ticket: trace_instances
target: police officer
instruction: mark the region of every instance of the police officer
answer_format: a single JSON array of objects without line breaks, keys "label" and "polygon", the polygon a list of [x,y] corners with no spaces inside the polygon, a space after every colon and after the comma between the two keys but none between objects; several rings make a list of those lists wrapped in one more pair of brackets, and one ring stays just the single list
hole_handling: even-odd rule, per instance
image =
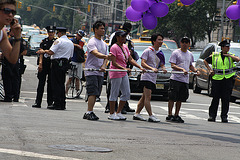
[{"label": "police officer", "polygon": [[[211,104],[209,108],[209,116],[208,121],[211,122],[215,122],[219,103],[219,99],[221,99],[222,106],[221,109],[221,119],[223,123],[227,123],[228,121],[227,116],[228,118],[229,104],[230,98],[232,91],[234,83],[234,79],[236,72],[234,71],[234,67],[236,67],[234,63],[234,61],[239,62],[240,58],[231,53],[229,53],[230,47],[230,40],[228,39],[219,43],[219,46],[221,46],[221,50],[223,50],[219,53],[214,53],[205,59],[204,62],[207,68],[209,73],[212,77],[212,92],[213,98]],[[212,64],[212,68],[210,68],[209,64]]]},{"label": "police officer", "polygon": [[53,101],[53,105],[46,108],[50,109],[61,110],[65,110],[66,108],[65,85],[66,74],[68,67],[69,59],[73,56],[74,46],[72,42],[68,39],[66,35],[66,31],[67,29],[63,27],[58,27],[56,28],[57,32],[57,36],[59,37],[53,44],[49,50],[45,50],[41,49],[36,53],[41,54],[42,54],[46,53],[50,55],[51,55],[52,65],[51,71],[52,77],[52,81]]},{"label": "police officer", "polygon": [[[38,58],[37,65],[38,63],[38,73],[37,77],[39,80],[37,90],[37,94],[35,102],[36,103],[32,105],[32,107],[37,108],[41,108],[42,99],[44,90],[44,88],[46,81],[46,77],[47,79],[47,102],[48,106],[51,106],[53,102],[52,94],[51,77],[51,62],[50,55],[46,54],[40,54]],[[54,36],[56,27],[54,26],[47,26],[46,28],[48,32],[48,37],[42,40],[40,47],[41,49],[46,50],[50,49],[50,48],[56,39]]]},{"label": "police officer", "polygon": [[[12,99],[14,102],[18,102],[19,101],[20,91],[20,79],[21,81],[19,69],[20,64],[20,60],[18,57],[18,60],[16,64],[14,64],[10,63],[8,59],[5,57],[4,56],[2,67],[2,76],[4,88],[5,96],[3,101],[6,102],[12,102]],[[25,40],[21,37],[20,40],[20,51],[18,55],[22,55],[26,54],[27,50],[27,44]],[[10,36],[9,40],[10,43],[13,47],[15,42],[14,34],[10,29],[9,33],[11,37]]]}]

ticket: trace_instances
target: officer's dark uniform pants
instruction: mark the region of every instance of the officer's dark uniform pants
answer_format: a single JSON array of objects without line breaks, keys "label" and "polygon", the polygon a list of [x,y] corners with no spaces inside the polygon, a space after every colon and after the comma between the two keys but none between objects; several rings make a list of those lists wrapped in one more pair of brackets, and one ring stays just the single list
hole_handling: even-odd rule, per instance
[{"label": "officer's dark uniform pants", "polygon": [[36,101],[35,103],[40,106],[41,106],[43,94],[44,92],[44,88],[46,81],[46,77],[47,79],[47,102],[48,106],[52,105],[53,101],[52,94],[51,78],[51,60],[48,58],[43,58],[42,66],[42,70],[40,73],[39,71],[37,76],[39,80],[37,91]]},{"label": "officer's dark uniform pants", "polygon": [[52,60],[52,81],[53,99],[54,102],[53,106],[58,109],[65,109],[66,101],[65,103],[66,98],[65,93],[65,84],[66,74],[68,67],[68,61],[66,60]]},{"label": "officer's dark uniform pants", "polygon": [[233,78],[225,79],[225,78],[222,80],[212,80],[212,92],[213,98],[211,104],[209,108],[209,116],[215,118],[216,118],[217,114],[218,107],[220,98],[221,100],[221,118],[227,118],[229,109],[230,95],[231,97],[232,89],[234,84],[234,80]]},{"label": "officer's dark uniform pants", "polygon": [[12,101],[12,98],[14,98],[14,101],[18,101],[19,97],[19,67],[19,63],[16,63],[15,65],[8,63],[10,62],[4,61],[3,65],[2,66],[2,76],[4,88],[5,96],[4,100],[8,101]]}]

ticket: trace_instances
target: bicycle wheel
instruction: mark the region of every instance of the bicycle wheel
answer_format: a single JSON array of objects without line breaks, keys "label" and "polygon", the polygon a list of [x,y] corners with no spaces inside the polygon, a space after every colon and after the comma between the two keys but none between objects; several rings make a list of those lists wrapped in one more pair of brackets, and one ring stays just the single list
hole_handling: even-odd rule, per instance
[{"label": "bicycle wheel", "polygon": [[[79,97],[83,89],[82,81],[76,76],[75,76],[71,78],[71,81],[68,87],[68,91],[66,93],[66,98],[71,99],[73,99]],[[79,81],[79,88],[77,82],[77,81]]]}]

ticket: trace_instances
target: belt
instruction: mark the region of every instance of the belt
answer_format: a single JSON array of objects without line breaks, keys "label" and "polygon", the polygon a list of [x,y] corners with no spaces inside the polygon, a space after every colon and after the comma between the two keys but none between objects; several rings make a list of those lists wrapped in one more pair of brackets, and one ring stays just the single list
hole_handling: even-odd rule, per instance
[{"label": "belt", "polygon": [[56,62],[63,61],[64,62],[69,60],[66,58],[60,58],[58,59],[52,59],[53,63],[55,60]]}]

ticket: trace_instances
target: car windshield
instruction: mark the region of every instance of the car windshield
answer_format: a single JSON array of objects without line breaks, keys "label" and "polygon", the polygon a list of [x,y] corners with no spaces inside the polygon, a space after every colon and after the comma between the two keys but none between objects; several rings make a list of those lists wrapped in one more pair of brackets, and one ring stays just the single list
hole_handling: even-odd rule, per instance
[{"label": "car windshield", "polygon": [[45,36],[32,36],[30,40],[31,43],[40,43],[43,39],[47,37],[47,35],[43,35]]},{"label": "car windshield", "polygon": [[176,43],[172,41],[163,41],[169,49],[178,49],[178,47]]}]

